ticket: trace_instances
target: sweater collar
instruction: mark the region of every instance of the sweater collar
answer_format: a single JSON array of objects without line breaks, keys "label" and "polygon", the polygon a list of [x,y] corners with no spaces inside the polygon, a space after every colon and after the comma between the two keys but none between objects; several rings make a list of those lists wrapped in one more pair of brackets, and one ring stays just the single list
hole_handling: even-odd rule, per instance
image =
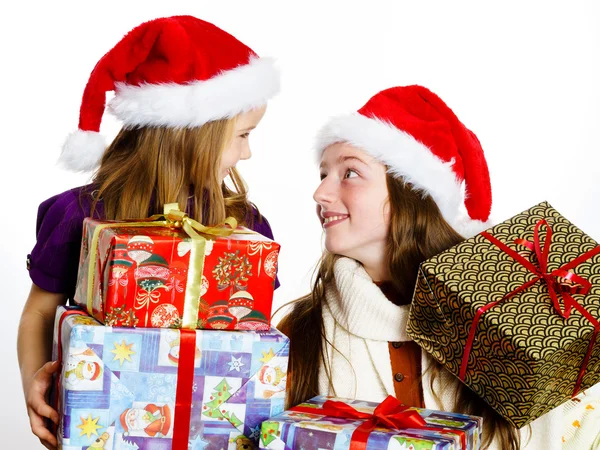
[{"label": "sweater collar", "polygon": [[327,292],[327,306],[337,323],[352,334],[365,339],[393,342],[411,340],[406,332],[406,328],[410,305],[398,306],[389,301],[378,286],[371,279],[361,264],[352,259],[343,257],[336,261],[334,271],[337,292]]}]

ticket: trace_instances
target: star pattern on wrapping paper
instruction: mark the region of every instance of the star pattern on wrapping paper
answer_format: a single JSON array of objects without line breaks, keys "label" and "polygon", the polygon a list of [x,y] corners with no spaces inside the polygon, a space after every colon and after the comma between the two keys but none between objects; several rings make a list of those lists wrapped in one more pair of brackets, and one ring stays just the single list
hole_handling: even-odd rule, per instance
[{"label": "star pattern on wrapping paper", "polygon": [[262,426],[258,425],[253,428],[250,428],[251,433],[250,434],[249,438],[255,440],[259,438],[261,433],[261,427]]},{"label": "star pattern on wrapping paper", "polygon": [[86,435],[88,439],[93,435],[99,436],[97,430],[103,428],[103,426],[98,424],[100,417],[92,418],[91,414],[89,414],[87,420],[80,416],[81,424],[76,427],[81,429],[80,436]]},{"label": "star pattern on wrapping paper", "polygon": [[245,365],[242,361],[241,362],[242,357],[238,358],[236,358],[233,356],[231,356],[231,362],[228,362],[229,367],[229,371],[233,371],[234,370],[240,372],[241,367]]},{"label": "star pattern on wrapping paper", "polygon": [[209,442],[203,439],[202,435],[198,435],[192,440],[188,441],[188,446],[190,450],[204,450],[209,444]]},{"label": "star pattern on wrapping paper", "polygon": [[121,367],[125,361],[133,362],[132,361],[130,356],[136,353],[131,349],[134,343],[126,344],[124,338],[121,343],[122,344],[114,343],[115,349],[110,351],[115,355],[112,361],[118,360]]}]

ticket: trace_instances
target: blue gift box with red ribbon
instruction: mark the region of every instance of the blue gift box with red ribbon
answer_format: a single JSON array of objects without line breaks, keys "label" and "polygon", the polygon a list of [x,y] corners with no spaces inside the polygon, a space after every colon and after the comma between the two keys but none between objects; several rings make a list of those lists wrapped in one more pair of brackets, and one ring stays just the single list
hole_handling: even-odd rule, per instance
[{"label": "blue gift box with red ribbon", "polygon": [[482,427],[482,419],[479,417],[404,406],[390,395],[381,403],[323,396],[318,396],[264,422],[261,429],[260,448],[275,450],[315,450],[329,448],[337,450],[404,450],[417,448],[423,450],[475,450],[480,448]]},{"label": "blue gift box with red ribbon", "polygon": [[274,328],[268,331],[233,331],[111,327],[103,325],[80,309],[60,306],[57,310],[54,334],[54,358],[60,361],[61,369],[53,387],[53,400],[60,417],[57,434],[61,448],[70,450],[87,448],[157,450],[186,450],[201,448],[233,448],[257,444],[262,421],[284,410],[289,340]]},{"label": "blue gift box with red ribbon", "polygon": [[600,381],[600,345],[597,341],[600,328],[600,246],[546,202],[543,202],[425,261],[420,266],[407,329],[408,333],[416,342],[517,428],[522,427]]}]

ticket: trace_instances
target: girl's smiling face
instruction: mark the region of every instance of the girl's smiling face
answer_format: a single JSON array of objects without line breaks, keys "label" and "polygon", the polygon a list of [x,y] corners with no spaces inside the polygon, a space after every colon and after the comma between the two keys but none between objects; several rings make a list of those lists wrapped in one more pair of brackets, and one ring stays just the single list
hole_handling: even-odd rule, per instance
[{"label": "girl's smiling face", "polygon": [[325,232],[325,248],[332,253],[352,258],[362,263],[369,273],[374,271],[380,274],[384,264],[386,244],[390,221],[385,165],[359,149],[347,143],[336,143],[326,148],[322,155],[320,169],[322,182],[315,192],[313,198],[318,203],[317,211]]}]

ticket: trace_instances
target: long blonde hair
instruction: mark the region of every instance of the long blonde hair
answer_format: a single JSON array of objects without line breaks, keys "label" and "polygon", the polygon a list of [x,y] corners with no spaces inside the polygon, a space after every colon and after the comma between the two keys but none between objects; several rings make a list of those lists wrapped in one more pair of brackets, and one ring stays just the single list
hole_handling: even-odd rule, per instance
[{"label": "long blonde hair", "polygon": [[195,220],[208,225],[220,223],[230,214],[242,224],[251,225],[252,207],[247,198],[247,187],[235,167],[229,171],[233,187],[228,187],[220,178],[219,169],[222,153],[232,138],[236,118],[211,121],[197,128],[144,127],[131,129],[123,128],[106,150],[93,181],[95,189],[91,212],[96,209],[98,201],[102,199],[105,219],[124,219],[145,217],[149,214],[162,213],[163,204],[177,202],[183,208],[189,204],[188,199],[193,195],[192,211],[187,211]]},{"label": "long blonde hair", "polygon": [[[414,190],[410,185],[388,174],[386,178],[389,197],[390,221],[386,252],[386,258],[393,284],[402,304],[408,304],[412,298],[419,264],[423,261],[464,240],[444,219],[432,198]],[[319,366],[323,365],[327,369],[325,345],[330,345],[326,340],[322,314],[322,305],[326,301],[325,292],[336,289],[333,269],[338,256],[325,252],[317,269],[311,294],[296,300],[291,311],[278,326],[290,337],[290,353],[286,402],[288,408],[319,394],[318,389]],[[495,437],[504,450],[519,450],[519,432],[463,384],[456,380],[456,412],[484,416],[484,436],[481,448],[486,449]],[[435,396],[434,383],[445,369],[435,362],[431,367],[431,389]]]}]

